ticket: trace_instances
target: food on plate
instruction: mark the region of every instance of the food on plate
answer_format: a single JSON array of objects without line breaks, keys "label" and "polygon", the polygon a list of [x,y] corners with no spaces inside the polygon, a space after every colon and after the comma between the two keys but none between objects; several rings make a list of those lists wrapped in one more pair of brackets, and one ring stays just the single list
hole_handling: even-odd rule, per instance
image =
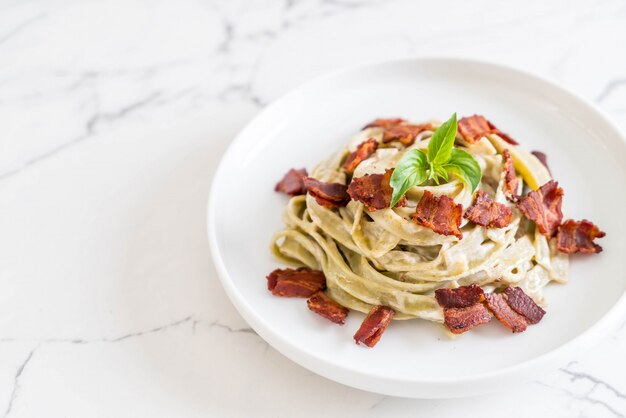
[{"label": "food on plate", "polygon": [[557,249],[564,253],[574,253],[578,252],[585,253],[598,253],[602,251],[602,247],[594,242],[595,238],[605,237],[605,233],[601,231],[598,227],[588,220],[576,221],[569,219],[559,226],[556,239],[557,241]]},{"label": "food on plate", "polygon": [[309,297],[317,292],[326,288],[326,279],[322,272],[304,267],[296,269],[277,269],[271,272],[267,277],[267,284],[268,288],[274,296],[293,297]]},{"label": "food on plate", "polygon": [[476,326],[489,322],[491,317],[488,311],[482,303],[476,303],[476,304],[463,308],[443,308],[444,316],[444,325],[454,334],[460,334],[470,330]]},{"label": "food on plate", "polygon": [[290,169],[285,175],[281,181],[275,186],[275,191],[280,192],[293,196],[301,195],[305,194],[307,190],[304,184],[304,180],[308,175],[306,169]]},{"label": "food on plate", "polygon": [[307,304],[310,310],[335,323],[343,325],[348,314],[349,310],[331,299],[326,294],[322,289],[314,294],[307,300]]},{"label": "food on plate", "polygon": [[377,150],[378,146],[378,142],[371,138],[357,145],[357,149],[348,155],[342,167],[344,171],[348,174],[352,174],[355,168],[364,160],[368,158]]},{"label": "food on plate", "polygon": [[369,347],[372,347],[377,344],[385,330],[395,315],[395,311],[391,308],[384,306],[378,305],[372,307],[360,327],[354,335],[354,339],[357,344],[363,344]]},{"label": "food on plate", "polygon": [[526,217],[534,222],[541,234],[549,238],[553,237],[560,225],[563,217],[561,210],[562,198],[564,191],[558,186],[558,182],[551,180],[538,189],[530,192],[519,200],[517,207]]},{"label": "food on plate", "polygon": [[347,192],[348,187],[342,183],[334,182],[332,183],[320,181],[310,177],[304,177],[304,186],[308,192],[320,206],[332,209],[346,206],[350,202],[350,197]]},{"label": "food on plate", "polygon": [[278,259],[297,268],[276,269],[267,278],[268,289],[276,296],[308,298],[307,305],[311,311],[339,325],[344,325],[350,309],[367,315],[354,336],[355,342],[373,348],[393,320],[422,319],[440,324],[452,334],[462,334],[495,318],[515,334],[542,320],[546,312],[542,289],[551,282],[566,283],[569,255],[575,253],[599,253],[603,249],[594,241],[606,235],[590,221],[563,220],[562,204],[565,193],[548,171],[545,153],[526,151],[513,139],[480,114],[457,119],[455,114],[445,122],[429,121],[413,123],[401,118],[377,119],[367,125],[341,150],[317,165],[310,173],[303,169],[290,169],[274,190],[291,196],[284,214],[285,228],[273,237],[271,248]]},{"label": "food on plate", "polygon": [[475,194],[472,203],[465,213],[465,217],[474,223],[489,228],[503,228],[510,224],[513,216],[512,210],[503,203],[496,202],[485,192],[479,189]]}]

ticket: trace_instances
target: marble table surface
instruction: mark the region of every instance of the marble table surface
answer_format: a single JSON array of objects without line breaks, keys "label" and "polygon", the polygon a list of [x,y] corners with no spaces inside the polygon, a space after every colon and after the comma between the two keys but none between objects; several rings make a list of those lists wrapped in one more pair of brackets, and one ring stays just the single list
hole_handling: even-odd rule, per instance
[{"label": "marble table surface", "polygon": [[596,103],[626,130],[626,2],[617,0],[498,2],[494,0],[427,2],[423,1],[311,0],[51,1],[1,0],[0,5],[0,361],[0,412],[5,417],[383,417],[626,417],[626,323],[579,358],[563,358],[561,366],[513,390],[482,397],[452,400],[409,400],[368,393],[331,382],[296,365],[271,348],[251,330],[229,302],[216,277],[205,236],[205,207],[210,181],[220,156],[236,133],[269,102],[309,78],[346,65],[379,59],[435,54],[482,58],[523,68],[551,78]]}]

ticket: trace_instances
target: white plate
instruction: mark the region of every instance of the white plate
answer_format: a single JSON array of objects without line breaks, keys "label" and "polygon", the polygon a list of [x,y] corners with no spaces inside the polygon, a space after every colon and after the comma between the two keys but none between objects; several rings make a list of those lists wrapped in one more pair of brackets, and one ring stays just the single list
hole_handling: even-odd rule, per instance
[{"label": "white plate", "polygon": [[[213,183],[208,210],[208,232],[212,253],[224,288],[241,314],[262,337],[287,357],[320,375],[354,387],[390,395],[426,398],[454,397],[490,392],[533,377],[542,370],[562,363],[612,328],[625,310],[624,235],[626,141],[621,133],[597,108],[548,81],[514,69],[476,61],[431,58],[393,61],[339,71],[303,85],[266,108],[239,134],[223,157]],[[599,255],[573,257],[568,285],[551,285],[545,290],[549,311],[541,323],[515,336],[495,320],[454,340],[447,339],[434,324],[418,320],[392,322],[375,349],[355,345],[352,336],[365,316],[352,311],[345,326],[337,326],[307,310],[305,300],[273,297],[267,290],[265,275],[281,265],[269,254],[270,236],[282,227],[281,216],[288,197],[273,192],[274,185],[291,167],[310,167],[345,145],[348,139],[366,123],[377,117],[402,117],[418,121],[431,118],[446,119],[456,111],[460,116],[481,113],[519,141],[525,149],[546,151],[552,173],[565,190],[564,207],[565,217],[592,219],[608,234],[600,242],[605,251]]]}]

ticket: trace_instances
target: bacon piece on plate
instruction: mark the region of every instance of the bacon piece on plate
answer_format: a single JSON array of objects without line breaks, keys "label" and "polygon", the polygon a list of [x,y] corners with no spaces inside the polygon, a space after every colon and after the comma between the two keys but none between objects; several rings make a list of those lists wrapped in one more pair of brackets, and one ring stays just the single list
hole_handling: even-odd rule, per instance
[{"label": "bacon piece on plate", "polygon": [[514,166],[512,158],[510,153],[508,149],[504,149],[502,153],[503,157],[504,169],[504,193],[507,198],[515,203],[518,199],[516,194],[518,185],[518,179],[516,175]]},{"label": "bacon piece on plate", "polygon": [[479,303],[476,303],[468,307],[460,308],[444,308],[444,323],[453,334],[460,334],[465,332],[476,326],[490,321],[490,314],[483,304]]},{"label": "bacon piece on plate", "polygon": [[404,146],[409,146],[413,144],[417,135],[426,130],[433,129],[433,125],[428,123],[426,124],[420,124],[416,125],[410,124],[404,124],[392,126],[384,129],[383,136],[383,142],[388,143],[394,141],[400,141]]},{"label": "bacon piece on plate", "polygon": [[[389,208],[393,192],[393,188],[389,185],[393,170],[388,168],[384,174],[371,174],[360,177],[353,178],[348,188],[348,193],[353,200],[359,201],[365,204],[369,211],[374,211],[380,209]],[[396,203],[396,207],[402,207],[406,205],[407,201],[405,195]]]},{"label": "bacon piece on plate", "polygon": [[574,253],[578,252],[585,253],[598,253],[602,251],[602,247],[592,241],[596,238],[603,238],[606,234],[590,221],[584,220],[578,222],[570,219],[566,221],[559,227],[557,235],[557,249],[562,252],[567,253]]},{"label": "bacon piece on plate", "polygon": [[493,293],[487,293],[485,296],[487,306],[491,312],[495,315],[498,320],[515,333],[522,332],[526,330],[528,324],[526,318],[512,309],[507,302],[503,294]]},{"label": "bacon piece on plate", "polygon": [[534,150],[536,151],[531,151],[532,156],[533,155],[545,166],[549,173],[550,173],[550,170],[547,161],[547,155],[544,153],[540,151],[538,151]]},{"label": "bacon piece on plate", "polygon": [[388,307],[382,306],[374,306],[370,311],[353,337],[356,343],[358,344],[362,343],[369,347],[375,346],[379,340],[395,314],[394,310]]},{"label": "bacon piece on plate", "polygon": [[310,177],[304,177],[304,185],[307,190],[315,199],[317,203],[328,208],[336,208],[346,206],[350,200],[350,197],[347,192],[347,186],[340,183],[327,183],[319,181]]},{"label": "bacon piece on plate", "polygon": [[516,205],[524,214],[528,218],[535,222],[541,233],[548,238],[553,237],[557,231],[562,219],[561,207],[562,203],[563,189],[558,186],[558,182],[551,180],[538,189],[530,192],[525,197],[524,195]]},{"label": "bacon piece on plate", "polygon": [[434,129],[433,125],[429,123],[423,124],[409,124],[406,120],[399,118],[391,118],[389,119],[377,119],[365,126],[363,129],[375,127],[383,128],[383,142],[388,143],[394,141],[398,141],[407,146],[413,144],[417,135],[425,130]]},{"label": "bacon piece on plate", "polygon": [[477,142],[484,136],[492,132],[487,120],[482,115],[474,115],[472,116],[461,118],[458,122],[458,131],[468,143],[472,144]]},{"label": "bacon piece on plate", "polygon": [[343,165],[343,169],[347,174],[352,174],[358,165],[363,161],[371,156],[375,152],[378,147],[378,143],[375,139],[371,138],[359,144],[355,151],[348,155]]},{"label": "bacon piece on plate", "polygon": [[539,306],[535,303],[533,299],[526,294],[521,288],[518,287],[508,286],[503,293],[506,299],[507,304],[517,313],[525,317],[529,324],[536,324],[542,319],[546,312]]},{"label": "bacon piece on plate", "polygon": [[484,300],[484,293],[481,287],[475,284],[470,284],[472,285],[459,287],[453,289],[447,288],[437,289],[435,292],[435,297],[439,305],[444,308],[464,308],[469,307]]},{"label": "bacon piece on plate", "polygon": [[480,189],[475,195],[473,202],[466,211],[464,216],[471,221],[479,225],[490,228],[492,227],[501,228],[509,225],[512,219],[512,210],[503,204],[493,201],[489,195]]},{"label": "bacon piece on plate", "polygon": [[435,297],[439,305],[443,307],[444,315],[444,323],[453,333],[458,334],[465,332],[478,325],[489,322],[490,316],[487,310],[481,303],[484,299],[484,293],[481,287],[475,284],[468,285],[453,289],[439,289],[435,291]]},{"label": "bacon piece on plate", "polygon": [[301,195],[306,193],[306,189],[304,185],[304,179],[308,174],[305,168],[297,170],[295,169],[290,169],[279,183],[277,183],[275,187],[275,191],[285,193],[292,196]]},{"label": "bacon piece on plate", "polygon": [[399,118],[389,118],[387,119],[381,118],[377,119],[376,119],[365,126],[363,129],[377,127],[387,128],[405,123],[407,122],[403,119]]},{"label": "bacon piece on plate", "polygon": [[462,219],[463,213],[461,204],[456,204],[453,199],[447,196],[443,195],[439,197],[434,196],[430,191],[425,191],[421,199],[416,208],[416,212],[412,216],[413,220],[420,225],[431,229],[438,234],[446,235],[453,235],[462,240],[462,233],[459,228]]},{"label": "bacon piece on plate", "polygon": [[304,267],[296,269],[277,269],[271,272],[267,277],[267,284],[268,288],[274,296],[293,297],[300,297],[307,298],[319,291],[325,289],[326,285],[326,279],[323,272]]},{"label": "bacon piece on plate", "polygon": [[350,310],[340,305],[326,295],[325,291],[318,291],[307,300],[308,309],[333,322],[338,324],[343,325]]},{"label": "bacon piece on plate", "polygon": [[461,118],[458,122],[458,131],[468,143],[472,144],[477,142],[483,137],[489,134],[496,134],[498,135],[507,142],[514,145],[518,144],[515,140],[508,135],[502,132],[489,121],[481,115],[475,115]]}]

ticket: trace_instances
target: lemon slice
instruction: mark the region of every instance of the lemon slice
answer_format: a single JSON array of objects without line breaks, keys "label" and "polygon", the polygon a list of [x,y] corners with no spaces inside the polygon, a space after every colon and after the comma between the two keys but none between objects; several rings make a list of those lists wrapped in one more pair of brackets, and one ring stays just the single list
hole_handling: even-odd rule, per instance
[{"label": "lemon slice", "polygon": [[546,167],[533,155],[521,148],[508,143],[495,134],[492,134],[487,137],[497,150],[501,153],[504,149],[508,149],[512,157],[515,169],[522,177],[526,184],[534,191],[552,179],[550,174]]}]

